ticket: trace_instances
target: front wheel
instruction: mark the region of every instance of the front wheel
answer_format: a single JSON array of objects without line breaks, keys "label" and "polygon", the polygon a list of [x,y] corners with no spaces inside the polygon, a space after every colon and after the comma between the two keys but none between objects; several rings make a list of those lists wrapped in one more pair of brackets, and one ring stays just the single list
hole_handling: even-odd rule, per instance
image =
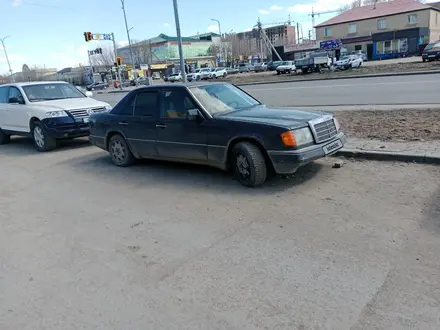
[{"label": "front wheel", "polygon": [[241,142],[234,146],[232,150],[231,164],[233,168],[234,174],[238,181],[245,186],[250,187],[254,187],[262,185],[265,181],[267,176],[267,167],[265,158],[260,150],[254,143],[248,142]]},{"label": "front wheel", "polygon": [[31,131],[33,140],[35,146],[38,151],[43,152],[52,150],[56,148],[56,139],[50,136],[47,132],[44,126],[41,122],[35,122],[32,127]]},{"label": "front wheel", "polygon": [[126,141],[122,136],[118,134],[111,137],[109,144],[108,150],[114,164],[120,167],[126,167],[130,165],[134,162],[135,158],[130,150]]}]

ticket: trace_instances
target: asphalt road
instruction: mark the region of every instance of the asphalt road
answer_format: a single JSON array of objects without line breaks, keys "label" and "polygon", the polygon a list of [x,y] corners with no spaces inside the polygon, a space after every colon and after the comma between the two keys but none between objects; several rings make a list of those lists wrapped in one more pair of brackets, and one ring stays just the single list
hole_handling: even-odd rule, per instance
[{"label": "asphalt road", "polygon": [[[440,104],[439,88],[440,84],[440,73],[430,75],[421,75],[392,77],[348,79],[325,81],[307,81],[260,85],[254,85],[242,86],[245,90],[266,104],[273,106],[296,106],[300,107],[315,106],[360,105],[385,105]],[[113,105],[117,103],[124,94],[97,94],[95,98],[108,102]]]},{"label": "asphalt road", "polygon": [[332,169],[332,159],[315,162],[291,178],[277,178],[260,189],[246,189],[231,179],[228,174],[202,167],[156,162],[144,162],[129,168],[118,168],[112,165],[106,153],[89,145],[86,140],[74,141],[55,151],[44,155],[35,151],[29,140],[19,138],[0,148],[2,188],[0,194],[0,329],[40,330],[79,329],[91,330],[190,329],[440,329],[440,291],[438,286],[440,245],[440,171],[438,167],[421,165],[367,162],[348,162],[342,169]]}]

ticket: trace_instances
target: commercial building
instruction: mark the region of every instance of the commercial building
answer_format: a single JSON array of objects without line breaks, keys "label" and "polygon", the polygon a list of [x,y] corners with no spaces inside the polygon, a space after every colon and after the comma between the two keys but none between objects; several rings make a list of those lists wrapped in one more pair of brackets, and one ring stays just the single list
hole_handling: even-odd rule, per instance
[{"label": "commercial building", "polygon": [[413,0],[396,0],[389,2],[379,3],[372,5],[353,8],[316,26],[316,32],[317,40],[327,41],[336,40],[335,44],[340,44],[350,53],[354,51],[366,51],[369,59],[383,59],[414,55],[418,55],[426,44],[440,39],[440,10],[438,4],[423,4]]},{"label": "commercial building", "polygon": [[[171,64],[178,64],[179,60],[178,42],[178,38],[161,34],[158,36],[132,45],[133,57],[134,63],[132,63],[129,46],[118,49],[118,56],[121,56],[124,64],[134,65],[139,68],[141,65],[150,64],[152,68],[157,70],[164,69]],[[213,65],[215,62],[215,54],[212,54],[212,47],[213,42],[211,37],[211,41],[205,36],[204,38],[190,37],[182,37],[183,55],[188,64],[192,64],[197,67],[205,65]]]}]

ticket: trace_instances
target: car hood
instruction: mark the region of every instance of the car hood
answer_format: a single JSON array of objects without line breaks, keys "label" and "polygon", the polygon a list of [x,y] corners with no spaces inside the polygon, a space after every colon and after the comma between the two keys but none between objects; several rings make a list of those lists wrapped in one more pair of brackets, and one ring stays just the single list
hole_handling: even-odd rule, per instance
[{"label": "car hood", "polygon": [[259,105],[249,109],[245,109],[223,114],[219,114],[215,116],[216,119],[227,120],[247,121],[249,122],[266,124],[285,127],[292,129],[298,128],[306,126],[309,121],[329,114],[324,112],[316,111],[307,111],[284,108],[274,108],[263,105]]},{"label": "car hood", "polygon": [[46,101],[37,102],[33,102],[32,105],[50,108],[62,110],[72,110],[76,109],[89,108],[104,107],[109,104],[102,102],[96,100],[92,98],[73,98],[71,99],[65,99]]}]

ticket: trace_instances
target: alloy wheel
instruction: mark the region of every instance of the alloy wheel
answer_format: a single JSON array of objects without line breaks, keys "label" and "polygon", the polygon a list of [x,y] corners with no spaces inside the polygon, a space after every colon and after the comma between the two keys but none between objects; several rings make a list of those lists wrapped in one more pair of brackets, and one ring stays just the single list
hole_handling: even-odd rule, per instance
[{"label": "alloy wheel", "polygon": [[36,143],[39,148],[44,148],[45,140],[44,134],[42,130],[39,126],[35,126],[33,134],[35,143]]},{"label": "alloy wheel", "polygon": [[126,154],[124,145],[120,142],[120,141],[117,140],[113,141],[110,147],[111,155],[115,162],[119,164],[123,163],[125,159]]}]

